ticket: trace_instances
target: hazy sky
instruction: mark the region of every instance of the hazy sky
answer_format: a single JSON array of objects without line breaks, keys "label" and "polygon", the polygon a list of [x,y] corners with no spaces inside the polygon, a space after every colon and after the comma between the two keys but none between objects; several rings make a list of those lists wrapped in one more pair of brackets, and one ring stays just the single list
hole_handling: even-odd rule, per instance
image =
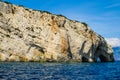
[{"label": "hazy sky", "polygon": [[5,0],[12,3],[20,5],[24,5],[24,6],[29,8],[41,10],[48,11],[54,14],[61,14],[73,20],[77,20],[81,22],[85,22],[96,32],[100,34],[104,37],[109,38],[119,38],[120,40],[120,0]]}]

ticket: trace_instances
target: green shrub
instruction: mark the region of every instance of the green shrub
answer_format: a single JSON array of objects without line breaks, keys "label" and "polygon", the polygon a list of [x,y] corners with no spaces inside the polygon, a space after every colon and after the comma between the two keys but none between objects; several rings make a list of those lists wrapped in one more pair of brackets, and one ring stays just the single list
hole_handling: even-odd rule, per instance
[{"label": "green shrub", "polygon": [[4,1],[4,3],[9,4],[13,4],[9,2],[7,2],[9,1]]},{"label": "green shrub", "polygon": [[89,25],[87,23],[83,22],[81,22],[83,25],[87,27]]},{"label": "green shrub", "polygon": [[22,5],[17,5],[20,7],[25,7]]},{"label": "green shrub", "polygon": [[80,22],[76,20],[75,20],[75,22]]},{"label": "green shrub", "polygon": [[52,14],[50,12],[46,11],[41,11],[49,14]]},{"label": "green shrub", "polygon": [[27,9],[26,7],[25,10],[29,11],[28,7]]},{"label": "green shrub", "polygon": [[35,10],[33,11],[38,11],[39,12],[51,14],[50,12],[46,11],[39,10]]},{"label": "green shrub", "polygon": [[68,17],[63,16],[65,15],[60,14],[56,15],[59,16],[67,18]]},{"label": "green shrub", "polygon": [[3,15],[0,11],[0,16],[4,17],[3,16]]}]

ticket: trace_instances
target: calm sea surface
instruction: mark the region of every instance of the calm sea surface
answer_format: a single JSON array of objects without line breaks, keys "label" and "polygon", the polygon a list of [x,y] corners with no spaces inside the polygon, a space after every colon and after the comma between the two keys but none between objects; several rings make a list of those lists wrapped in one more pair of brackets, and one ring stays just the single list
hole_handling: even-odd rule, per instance
[{"label": "calm sea surface", "polygon": [[0,62],[0,80],[120,80],[120,62],[118,61],[115,62],[109,63],[47,63],[31,62]]}]

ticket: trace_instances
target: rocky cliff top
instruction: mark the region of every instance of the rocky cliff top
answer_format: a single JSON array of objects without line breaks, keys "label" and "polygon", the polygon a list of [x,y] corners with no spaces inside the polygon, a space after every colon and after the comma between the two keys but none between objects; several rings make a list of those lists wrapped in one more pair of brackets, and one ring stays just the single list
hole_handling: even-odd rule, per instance
[{"label": "rocky cliff top", "polygon": [[96,62],[99,58],[102,62],[109,61],[114,61],[112,48],[107,43],[104,38],[97,34],[88,27],[86,23],[81,23],[77,21],[70,20],[63,16],[59,15],[54,15],[50,13],[42,11],[38,11],[11,4],[2,2],[0,2],[0,60],[3,61],[59,61],[70,61],[89,62]]}]

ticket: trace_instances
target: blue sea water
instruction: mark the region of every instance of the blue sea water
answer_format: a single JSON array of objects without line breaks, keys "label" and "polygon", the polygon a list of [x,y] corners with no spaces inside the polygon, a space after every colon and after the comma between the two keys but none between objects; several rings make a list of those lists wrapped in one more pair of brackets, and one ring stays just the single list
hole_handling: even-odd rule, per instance
[{"label": "blue sea water", "polygon": [[0,62],[0,80],[120,80],[120,62],[118,61],[114,62],[110,62],[100,63],[101,62],[95,63],[47,63],[31,62]]}]

